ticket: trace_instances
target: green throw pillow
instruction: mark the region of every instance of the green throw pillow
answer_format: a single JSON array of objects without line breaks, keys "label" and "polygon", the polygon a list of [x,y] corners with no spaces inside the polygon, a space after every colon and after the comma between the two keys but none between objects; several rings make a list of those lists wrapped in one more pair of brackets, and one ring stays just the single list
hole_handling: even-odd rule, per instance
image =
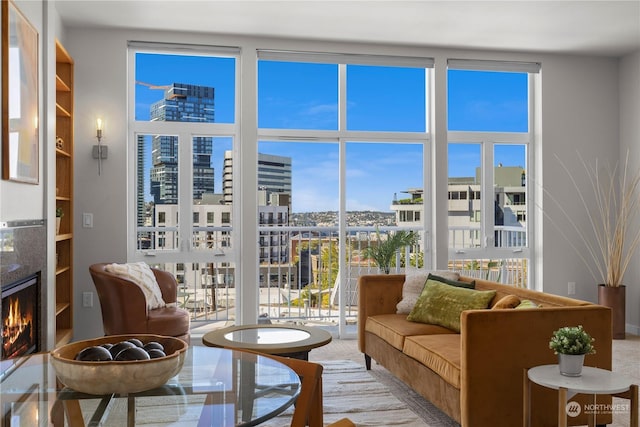
[{"label": "green throw pillow", "polygon": [[468,282],[451,280],[440,276],[434,275],[430,273],[427,278],[428,279],[432,279],[436,281],[448,284],[453,286],[471,289],[475,289],[475,280]]},{"label": "green throw pillow", "polygon": [[460,316],[462,311],[472,309],[486,309],[497,292],[493,290],[485,291],[480,291],[447,285],[428,278],[422,293],[410,314],[408,315],[407,320],[417,322],[439,325],[460,333]]},{"label": "green throw pillow", "polygon": [[520,304],[515,307],[515,309],[535,308],[538,308],[538,305],[532,301],[530,300],[521,300]]}]

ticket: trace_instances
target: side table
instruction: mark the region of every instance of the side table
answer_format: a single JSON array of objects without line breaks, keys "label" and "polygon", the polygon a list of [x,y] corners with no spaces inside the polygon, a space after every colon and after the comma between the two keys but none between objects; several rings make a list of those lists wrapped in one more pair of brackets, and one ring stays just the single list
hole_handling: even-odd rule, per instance
[{"label": "side table", "polygon": [[[638,427],[638,385],[632,384],[630,380],[622,375],[607,370],[584,366],[580,377],[569,377],[560,374],[558,365],[542,365],[525,370],[524,379],[523,425],[530,426],[531,422],[531,384],[535,383],[551,389],[558,390],[558,427],[567,427],[568,399],[577,394],[593,394],[593,416],[589,418],[589,426],[594,427],[596,422],[597,407],[596,396],[601,394],[630,399],[630,427]],[[576,408],[578,415],[582,408]]]}]

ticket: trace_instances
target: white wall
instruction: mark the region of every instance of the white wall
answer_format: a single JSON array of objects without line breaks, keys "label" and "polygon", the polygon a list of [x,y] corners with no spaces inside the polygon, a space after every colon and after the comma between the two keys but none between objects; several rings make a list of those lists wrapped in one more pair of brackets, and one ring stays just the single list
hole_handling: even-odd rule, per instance
[{"label": "white wall", "polygon": [[[83,291],[94,291],[87,267],[94,262],[125,262],[128,236],[126,232],[126,205],[135,188],[127,188],[126,144],[127,140],[126,89],[126,40],[176,42],[236,46],[249,50],[251,46],[293,49],[340,51],[387,54],[434,56],[437,60],[449,57],[472,57],[478,59],[505,59],[542,62],[542,136],[539,146],[543,160],[544,184],[557,198],[571,200],[568,209],[577,222],[584,223],[587,219],[577,204],[574,190],[558,166],[556,154],[575,168],[580,167],[575,155],[579,150],[586,159],[617,160],[619,151],[619,122],[618,61],[613,59],[565,56],[452,51],[390,46],[364,45],[257,39],[206,35],[149,32],[132,32],[70,28],[68,32],[66,47],[76,62],[76,132],[75,136],[76,186],[75,262],[76,270],[75,297],[78,302]],[[587,272],[569,244],[559,234],[546,219],[544,225],[544,251],[539,260],[544,266],[544,276],[539,279],[545,291],[566,296],[568,280],[578,283],[576,297],[596,301],[596,283]],[[87,338],[102,334],[99,306],[84,308],[76,304],[75,339]],[[104,143],[109,146],[109,157],[103,164],[102,176],[97,176],[97,163],[91,157],[91,147],[95,142],[95,118],[98,114],[105,119]],[[94,213],[94,229],[83,229],[79,223],[83,212]],[[637,118],[639,94],[635,92],[625,104],[634,104]],[[559,214],[545,199],[545,210],[555,217]],[[628,320],[637,326],[640,322],[637,313],[628,315]],[[447,143],[439,137],[435,144]],[[439,251],[440,257],[446,256],[446,251]],[[437,194],[446,196],[446,189]]]},{"label": "white wall", "polygon": [[[620,82],[619,86],[620,100],[620,138],[621,142],[620,161],[624,161],[628,150],[630,171],[640,171],[640,50],[632,54],[625,57],[620,61]],[[624,277],[624,282],[626,286],[626,315],[627,331],[640,336],[640,248]],[[630,229],[640,230],[640,214],[636,218],[635,226]]]},{"label": "white wall", "polygon": [[569,242],[574,242],[579,251],[589,260],[584,246],[579,243],[578,233],[571,229],[571,224],[561,212],[559,206],[552,201],[551,196],[560,201],[571,217],[577,228],[587,239],[592,240],[588,215],[568,174],[562,169],[560,161],[564,162],[578,183],[586,189],[582,191],[587,206],[594,206],[592,192],[587,188],[586,173],[580,158],[591,164],[597,159],[599,163],[613,165],[618,159],[618,143],[619,139],[617,61],[612,59],[600,59],[568,57],[544,62],[542,80],[542,127],[543,131],[542,152],[542,186],[550,193],[544,195],[542,208],[549,217],[544,219],[543,234],[543,257],[544,275],[542,284],[545,291],[566,295],[568,282],[576,282],[576,297],[595,302],[597,298],[597,287],[600,277],[594,278]]}]

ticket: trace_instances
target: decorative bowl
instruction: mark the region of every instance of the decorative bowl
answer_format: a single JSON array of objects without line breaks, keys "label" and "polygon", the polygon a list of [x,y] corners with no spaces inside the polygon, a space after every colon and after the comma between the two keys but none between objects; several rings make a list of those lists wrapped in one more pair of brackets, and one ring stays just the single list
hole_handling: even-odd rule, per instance
[{"label": "decorative bowl", "polygon": [[[51,351],[51,362],[61,383],[70,388],[83,393],[98,395],[117,393],[121,394],[134,393],[153,389],[163,385],[180,371],[183,365],[188,344],[184,341],[178,338],[148,334],[137,334],[135,335],[115,335],[75,342],[60,347]],[[86,347],[97,346],[108,343],[115,344],[133,338],[137,338],[145,344],[151,341],[156,341],[163,345],[167,356],[148,360],[122,361],[81,361],[75,360],[76,355]]]}]

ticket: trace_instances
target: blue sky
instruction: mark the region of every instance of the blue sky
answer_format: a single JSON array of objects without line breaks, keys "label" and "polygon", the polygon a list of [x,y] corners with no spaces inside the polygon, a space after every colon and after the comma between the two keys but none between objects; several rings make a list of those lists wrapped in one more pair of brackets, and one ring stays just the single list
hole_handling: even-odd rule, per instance
[{"label": "blue sky", "polygon": [[[258,98],[258,125],[267,128],[336,130],[338,126],[338,66],[329,64],[263,62],[259,62]],[[347,70],[347,130],[422,132],[426,130],[425,91],[425,70],[387,67],[349,66]],[[527,74],[463,71],[449,71],[448,112],[450,130],[501,131],[527,131]],[[395,194],[399,198],[408,196],[401,193],[410,188],[422,188],[422,145],[391,142],[387,143],[347,143],[347,210],[373,210],[388,211]],[[338,144],[331,142],[277,142],[259,141],[259,152],[292,157],[293,212],[338,210]],[[172,55],[137,54],[136,81],[160,86],[178,82],[215,87],[216,122],[233,123],[235,62],[232,58],[214,58]],[[480,151],[478,145],[449,145],[449,176],[472,176],[480,162]],[[163,97],[163,91],[138,84],[136,88],[136,119],[148,121],[150,105]],[[524,148],[501,146],[494,152],[495,164],[501,163],[505,166],[524,166]],[[220,191],[222,167],[222,152],[230,147],[229,141],[217,140],[212,161],[216,176],[216,191]]]}]

